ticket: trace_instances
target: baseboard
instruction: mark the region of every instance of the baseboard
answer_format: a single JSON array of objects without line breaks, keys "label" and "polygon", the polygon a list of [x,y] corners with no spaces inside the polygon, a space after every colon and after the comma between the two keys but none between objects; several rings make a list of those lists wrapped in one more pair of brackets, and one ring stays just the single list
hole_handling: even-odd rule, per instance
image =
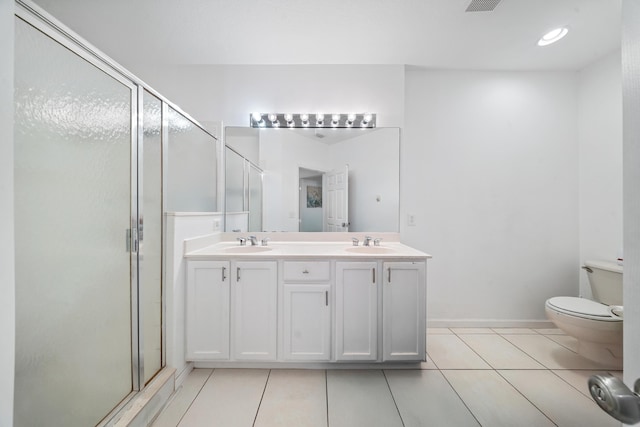
[{"label": "baseboard", "polygon": [[501,319],[429,319],[427,322],[427,328],[533,328],[537,329],[556,328],[552,321],[546,320],[514,319],[505,320]]}]

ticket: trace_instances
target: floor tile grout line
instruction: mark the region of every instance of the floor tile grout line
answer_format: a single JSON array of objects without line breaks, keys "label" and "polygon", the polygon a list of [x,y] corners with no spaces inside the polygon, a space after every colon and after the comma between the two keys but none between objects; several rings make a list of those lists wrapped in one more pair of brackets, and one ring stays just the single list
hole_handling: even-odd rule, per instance
[{"label": "floor tile grout line", "polygon": [[329,402],[328,381],[328,370],[326,369],[324,370],[325,376],[325,387],[326,413],[326,417],[327,427],[329,427]]},{"label": "floor tile grout line", "polygon": [[[574,350],[570,348],[566,345],[553,339],[548,336],[545,335],[545,337],[546,337],[557,344],[558,344],[576,354],[580,354]],[[561,336],[563,335],[559,335],[557,336]]]},{"label": "floor tile grout line", "polygon": [[405,424],[398,406],[394,395],[389,383],[386,373],[384,369],[381,369],[381,371],[386,383],[390,394],[399,417],[403,427],[405,427]]},{"label": "floor tile grout line", "polygon": [[439,370],[440,369],[436,363],[433,359],[433,358],[430,357],[428,353],[426,353],[428,358],[431,362],[436,368],[437,369]]},{"label": "floor tile grout line", "polygon": [[551,373],[577,391],[582,395],[588,398],[587,396],[586,396],[574,385],[566,380],[555,372],[554,370],[549,370]]},{"label": "floor tile grout line", "polygon": [[[551,369],[539,361],[523,349],[519,347],[513,343],[505,337],[500,334],[495,334],[502,339],[508,344],[512,346],[534,361],[539,364],[543,368],[533,368],[530,370],[539,370],[543,369],[547,370]],[[493,370],[502,369],[504,368],[499,368],[494,366],[486,360],[483,359]],[[467,346],[471,347],[462,337],[458,336]],[[521,368],[506,368],[506,370],[517,370]],[[512,334],[515,335],[522,335],[520,334]],[[466,334],[469,335],[475,335],[473,334]],[[477,335],[482,335],[480,334],[474,334]],[[486,335],[491,335],[489,334],[483,334]],[[477,352],[477,354],[482,358]]]},{"label": "floor tile grout line", "polygon": [[445,374],[439,369],[438,371],[440,374],[445,380],[451,389],[456,395],[471,415],[476,421],[478,425],[482,427],[482,423],[480,421],[476,416],[471,409],[467,404],[462,397],[451,383]]},{"label": "floor tile grout line", "polygon": [[[468,344],[464,341],[464,339],[454,332],[454,335],[466,346],[483,361],[486,365],[490,367],[490,369],[495,369],[492,364],[491,364],[486,360]],[[486,335],[491,335],[489,334],[483,334]],[[477,334],[480,335],[482,334]]]},{"label": "floor tile grout line", "polygon": [[[580,393],[580,395],[585,396],[583,397],[587,398],[590,402],[591,400],[588,395],[584,394],[580,389],[573,384],[568,381],[557,373],[558,370],[549,369],[550,372],[565,383]],[[599,371],[600,370],[584,369],[567,369],[565,370],[572,371],[587,371],[592,373],[601,372],[609,372],[605,370]]]},{"label": "floor tile grout line", "polygon": [[[559,425],[553,421],[544,411],[533,402],[519,389],[513,384],[497,370],[494,371],[502,378],[519,394],[535,408],[554,425],[557,426]],[[551,369],[547,369],[548,372]]]},{"label": "floor tile grout line", "polygon": [[[523,348],[514,343],[506,338],[505,338],[507,341],[526,354],[542,366],[547,370],[551,370],[553,368],[548,366],[533,355],[528,352]],[[554,341],[542,334],[539,335],[542,336],[554,343],[560,345]]]},{"label": "floor tile grout line", "polygon": [[264,398],[269,381],[272,370],[270,369],[268,373],[260,400],[260,401],[256,410],[256,412],[252,426],[255,426],[255,424],[257,420],[261,405]]},{"label": "floor tile grout line", "polygon": [[[175,427],[179,426],[182,421],[193,405],[197,398],[200,394],[202,390],[213,375],[216,369],[211,369],[211,371],[204,382],[203,381],[202,385],[185,410],[180,417]],[[192,374],[193,370],[194,369],[192,369],[187,376]],[[180,387],[181,387],[185,386],[182,383]],[[183,382],[186,381],[186,376]]]}]

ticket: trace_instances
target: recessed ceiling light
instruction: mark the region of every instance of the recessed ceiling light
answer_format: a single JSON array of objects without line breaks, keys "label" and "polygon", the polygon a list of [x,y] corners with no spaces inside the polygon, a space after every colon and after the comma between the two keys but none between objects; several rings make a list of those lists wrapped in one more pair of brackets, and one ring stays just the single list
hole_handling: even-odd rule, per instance
[{"label": "recessed ceiling light", "polygon": [[538,42],[538,46],[545,46],[556,42],[563,38],[568,32],[568,29],[565,27],[561,27],[550,31],[540,38]]}]

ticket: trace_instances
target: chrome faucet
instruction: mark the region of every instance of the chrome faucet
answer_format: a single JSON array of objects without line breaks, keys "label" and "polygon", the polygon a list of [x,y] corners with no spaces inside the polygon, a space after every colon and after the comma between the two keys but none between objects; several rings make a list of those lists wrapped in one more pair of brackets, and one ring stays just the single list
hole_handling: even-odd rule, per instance
[{"label": "chrome faucet", "polygon": [[256,246],[258,244],[257,237],[255,236],[249,236],[249,240],[250,240],[252,246]]},{"label": "chrome faucet", "polygon": [[370,236],[365,236],[364,239],[363,245],[366,246],[370,246],[370,241],[371,243],[372,237]]},{"label": "chrome faucet", "polygon": [[240,246],[245,246],[246,244],[246,238],[242,237],[239,237],[235,240],[238,240],[240,244]]}]

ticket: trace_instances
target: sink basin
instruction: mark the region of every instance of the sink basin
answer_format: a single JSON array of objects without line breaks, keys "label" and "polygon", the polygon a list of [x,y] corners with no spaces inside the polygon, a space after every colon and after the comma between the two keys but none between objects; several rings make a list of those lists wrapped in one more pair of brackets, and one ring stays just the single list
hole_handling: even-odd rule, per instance
[{"label": "sink basin", "polygon": [[345,249],[345,251],[354,253],[369,254],[384,254],[393,253],[396,251],[392,248],[377,246],[352,246],[354,247],[349,247]]},{"label": "sink basin", "polygon": [[272,248],[264,246],[235,246],[237,247],[232,247],[225,249],[225,252],[230,253],[235,253],[239,254],[248,253],[257,253],[270,251],[273,249]]}]

